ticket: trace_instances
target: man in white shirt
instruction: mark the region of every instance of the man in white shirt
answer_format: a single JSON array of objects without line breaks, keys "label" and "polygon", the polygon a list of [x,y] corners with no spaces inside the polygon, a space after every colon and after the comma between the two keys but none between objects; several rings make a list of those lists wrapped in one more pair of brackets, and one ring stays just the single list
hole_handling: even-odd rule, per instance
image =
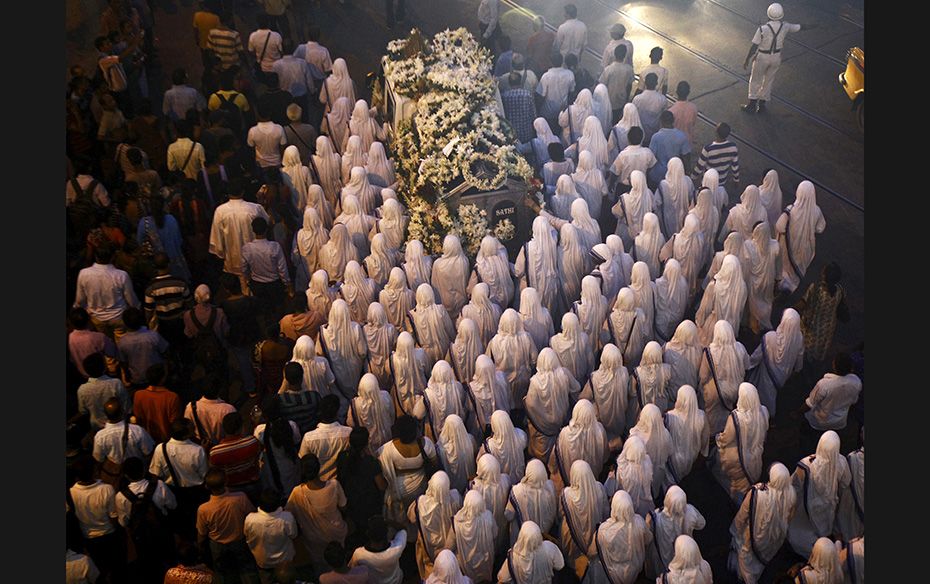
[{"label": "man in white shirt", "polygon": [[559,51],[563,58],[569,54],[573,54],[580,60],[581,55],[584,51],[587,43],[587,28],[585,24],[577,19],[577,7],[573,4],[567,4],[564,9],[566,16],[566,21],[561,24],[557,30],[554,48]]},{"label": "man in white shirt", "polygon": [[210,235],[209,252],[224,261],[223,271],[239,277],[243,295],[250,295],[247,279],[243,278],[241,250],[243,245],[254,238],[251,226],[252,220],[257,217],[269,218],[262,205],[243,201],[243,182],[238,179],[233,179],[228,184],[229,201],[218,206],[214,214]]},{"label": "man in white shirt", "polygon": [[[167,521],[168,511],[176,507],[175,496],[162,481],[156,478],[146,478],[145,465],[141,459],[133,457],[126,460],[123,466],[123,472],[127,483],[115,495],[115,507],[120,525],[127,530],[136,550],[136,561],[131,565],[130,578],[134,581],[144,581],[147,574],[158,573],[165,556],[174,550],[174,541]],[[146,512],[136,519],[132,518],[134,503],[141,505],[154,506],[154,513]]]},{"label": "man in white shirt", "polygon": [[399,562],[407,543],[407,531],[403,528],[397,529],[393,539],[388,540],[388,527],[382,515],[376,515],[369,519],[367,527],[368,541],[365,546],[356,548],[349,562],[350,568],[360,565],[369,567],[371,581],[383,584],[400,584],[403,580],[403,572],[400,567]]},{"label": "man in white shirt", "polygon": [[849,408],[857,402],[862,386],[860,378],[852,372],[852,362],[848,354],[840,352],[833,359],[833,372],[825,374],[823,378],[819,380],[806,399],[805,404],[809,411],[805,411],[805,416],[811,427],[816,431],[841,430],[846,427]]},{"label": "man in white shirt", "polygon": [[597,81],[606,85],[611,104],[612,115],[610,124],[615,124],[620,118],[623,108],[628,101],[634,76],[632,67],[625,62],[628,47],[619,43],[614,49],[613,60],[603,71]]},{"label": "man in white shirt", "polygon": [[626,46],[626,54],[622,63],[632,66],[633,45],[629,40],[624,38],[626,31],[625,25],[616,22],[610,29],[611,40],[608,44],[603,53],[601,63],[603,68],[608,67],[614,60],[615,47],[622,45]]},{"label": "man in white shirt", "polygon": [[645,174],[649,173],[648,169],[655,165],[657,161],[653,152],[647,148],[642,146],[643,132],[641,128],[634,126],[627,133],[629,145],[618,154],[610,168],[610,172],[614,177],[611,182],[620,184],[619,193],[624,193],[630,191],[630,173],[634,170],[639,170]]},{"label": "man in white shirt", "polygon": [[657,78],[656,90],[664,94],[668,92],[668,70],[659,64],[664,55],[662,47],[654,47],[650,53],[650,64],[643,68],[639,75],[639,82],[635,91],[636,95],[646,90],[645,81],[646,76],[651,73],[655,74]]},{"label": "man in white shirt", "polygon": [[481,44],[493,52],[496,52],[496,46],[501,35],[499,20],[499,0],[481,0],[478,9],[478,19],[480,24],[481,36],[480,40]]},{"label": "man in white shirt", "polygon": [[[103,184],[91,175],[91,168],[88,162],[79,161],[76,165],[77,169],[77,174],[74,178],[67,180],[65,189],[66,199],[66,205],[71,205],[79,196],[83,196],[86,191],[91,190],[90,194],[93,202],[101,208],[105,208],[109,207],[111,201],[107,190]],[[94,186],[92,190],[90,187],[93,182]]]},{"label": "man in white shirt", "polygon": [[249,36],[247,50],[253,54],[263,73],[269,73],[273,71],[273,63],[282,57],[282,38],[280,34],[271,30],[269,23],[269,17],[265,14],[259,14],[256,18],[259,28]]},{"label": "man in white shirt", "polygon": [[322,74],[329,74],[332,70],[332,61],[330,53],[326,47],[320,44],[321,30],[319,26],[314,25],[309,27],[308,32],[308,40],[305,51],[305,60]]},{"label": "man in white shirt", "polygon": [[295,554],[293,541],[298,535],[297,523],[293,515],[279,505],[279,494],[271,490],[264,490],[261,495],[258,510],[246,516],[244,524],[244,535],[258,566],[262,582],[273,582],[280,575],[288,573]]},{"label": "man in white shirt", "polygon": [[87,382],[81,385],[77,391],[78,411],[81,415],[85,414],[89,415],[91,430],[98,430],[106,426],[107,420],[104,409],[106,403],[112,398],[117,398],[126,411],[131,411],[128,393],[121,379],[109,377],[106,373],[106,364],[104,356],[100,353],[94,353],[85,358],[83,365],[89,376]]},{"label": "man in white shirt", "polygon": [[74,307],[84,307],[96,329],[112,338],[121,337],[126,331],[121,314],[128,306],[139,307],[140,303],[136,296],[131,280],[128,273],[113,266],[114,249],[107,244],[95,249],[95,263],[91,266],[80,270],[77,279]]},{"label": "man in white shirt", "polygon": [[271,112],[265,111],[266,108],[260,106],[256,108],[259,122],[248,130],[247,145],[255,149],[255,160],[260,168],[279,168],[282,163],[282,153],[287,144],[287,140],[283,127],[271,120]]},{"label": "man in white shirt", "polygon": [[201,144],[192,140],[193,135],[191,125],[186,119],[176,121],[174,125],[178,136],[177,140],[168,146],[167,153],[167,167],[169,171],[175,171],[183,173],[186,178],[196,180],[205,164],[205,151]]},{"label": "man in white shirt", "polygon": [[126,560],[125,537],[116,530],[117,514],[115,503],[115,491],[112,486],[94,477],[95,465],[93,459],[83,458],[76,463],[77,482],[68,489],[68,507],[74,512],[83,534],[87,553],[100,571],[102,576],[107,577],[111,574],[120,575],[124,573]]},{"label": "man in white shirt", "polygon": [[163,480],[171,486],[177,500],[177,526],[189,531],[192,530],[198,506],[208,498],[203,486],[208,469],[207,457],[203,448],[190,439],[193,434],[193,424],[187,418],[180,418],[171,423],[171,438],[166,442],[156,446],[149,467],[149,472]]},{"label": "man in white shirt", "polygon": [[542,97],[543,101],[538,114],[547,120],[552,128],[560,128],[557,121],[559,113],[567,106],[569,96],[575,87],[575,81],[573,73],[569,70],[563,67],[563,58],[561,54],[555,52],[552,56],[553,67],[544,73],[540,79],[536,92]]},{"label": "man in white shirt", "polygon": [[668,101],[664,94],[657,90],[658,84],[658,76],[654,73],[650,73],[646,75],[645,86],[646,90],[633,98],[632,103],[637,107],[644,132],[644,139],[643,144],[648,146],[652,136],[659,130],[661,113],[667,109],[668,105]]},{"label": "man in white shirt", "polygon": [[315,429],[305,434],[302,440],[298,454],[299,458],[308,453],[315,453],[321,464],[320,479],[324,481],[334,478],[336,471],[336,460],[339,454],[349,446],[349,436],[352,429],[339,423],[337,419],[340,404],[338,396],[330,394],[320,399],[319,410],[320,421]]},{"label": "man in white shirt", "polygon": [[203,396],[198,400],[192,402],[187,405],[184,412],[184,417],[194,423],[194,435],[201,445],[207,448],[220,442],[225,435],[222,422],[227,414],[236,412],[235,407],[219,398],[219,385],[215,383],[208,383],[203,390]]},{"label": "man in white shirt", "polygon": [[101,464],[101,479],[110,484],[117,484],[120,477],[121,465],[127,458],[134,457],[147,460],[154,450],[154,442],[146,430],[140,426],[129,422],[127,417],[118,398],[112,398],[106,402],[104,409],[108,421],[104,427],[94,435],[93,456],[96,461]]},{"label": "man in white shirt", "polygon": [[751,60],[752,66],[749,83],[749,102],[741,107],[748,113],[765,113],[765,102],[770,99],[773,82],[778,69],[781,63],[781,52],[784,44],[785,38],[789,32],[797,32],[803,29],[809,29],[816,28],[816,24],[805,25],[783,22],[783,7],[777,3],[772,3],[767,10],[767,14],[770,20],[756,29],[753,37],[751,46],[744,63],[744,69],[748,69]]}]

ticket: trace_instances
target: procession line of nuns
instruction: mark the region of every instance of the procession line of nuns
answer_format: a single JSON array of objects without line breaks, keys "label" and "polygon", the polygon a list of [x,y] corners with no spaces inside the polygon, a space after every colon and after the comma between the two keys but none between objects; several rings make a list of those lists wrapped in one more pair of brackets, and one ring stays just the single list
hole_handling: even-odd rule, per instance
[{"label": "procession line of nuns", "polygon": [[[339,396],[346,424],[366,427],[387,480],[385,514],[415,530],[419,576],[427,582],[474,582],[494,579],[494,557],[506,558],[495,575],[500,582],[543,583],[567,565],[587,582],[631,583],[642,573],[661,582],[711,582],[710,569],[690,535],[704,527],[704,519],[679,486],[701,455],[740,510],[733,521],[730,569],[753,583],[785,539],[809,561],[806,581],[834,582],[837,552],[860,564],[864,542],[864,448],[843,458],[835,432],[823,434],[815,454],[802,460],[792,475],[778,462],[763,477],[762,448],[779,390],[804,361],[799,315],[788,308],[773,331],[770,311],[775,288],[795,290],[814,256],[814,236],[826,227],[809,182],[800,183],[796,201],[783,210],[777,171],[768,171],[761,187],[750,185],[720,226],[727,195],[710,169],[696,190],[676,157],[654,193],[640,172],[631,173],[632,188],[612,205],[618,230],[604,238],[597,221],[607,192],[604,171],[626,145],[626,131],[641,124],[635,106],[628,103],[617,126],[607,127],[596,114],[596,100],[584,92],[562,115],[563,137],[576,161],[552,176],[552,200],[533,222],[532,235],[511,263],[504,245],[488,234],[472,261],[456,234],[446,236],[441,256],[428,256],[419,240],[406,241],[407,215],[395,192],[396,174],[382,142],[386,134],[337,61],[327,84],[327,117],[309,168],[289,148],[284,155],[285,182],[304,220],[291,249],[311,309],[328,316],[316,339],[299,338],[292,359],[303,367],[305,389]],[[420,422],[422,457],[406,458],[392,439],[392,430],[402,418]],[[538,169],[549,162],[547,148],[560,140],[537,120],[535,137],[522,151],[534,153]],[[744,325],[763,337],[751,356],[735,338]],[[835,533],[844,536],[842,549],[820,543]],[[428,459],[441,468],[429,477],[422,475]],[[697,303],[695,322],[683,317]]]}]

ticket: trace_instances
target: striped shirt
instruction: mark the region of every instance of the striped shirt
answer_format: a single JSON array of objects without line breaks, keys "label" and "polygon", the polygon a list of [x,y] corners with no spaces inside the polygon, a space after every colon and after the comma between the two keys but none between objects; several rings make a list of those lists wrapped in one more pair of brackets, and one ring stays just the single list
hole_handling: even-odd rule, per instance
[{"label": "striped shirt", "polygon": [[154,278],[145,291],[144,306],[147,316],[156,315],[159,321],[171,321],[183,318],[184,313],[190,304],[190,291],[185,281],[165,273]]},{"label": "striped shirt", "polygon": [[287,390],[277,394],[280,407],[280,413],[283,418],[296,424],[302,435],[314,429],[317,422],[317,406],[320,399],[320,394],[313,391],[293,391]]},{"label": "striped shirt", "polygon": [[702,150],[700,157],[691,176],[699,181],[708,168],[714,168],[719,173],[719,185],[726,185],[731,175],[734,182],[739,182],[739,168],[738,149],[735,143],[730,141],[714,142],[705,146]]},{"label": "striped shirt", "polygon": [[226,437],[218,444],[210,449],[209,458],[210,466],[221,468],[227,473],[227,485],[232,487],[258,481],[260,474],[260,468],[259,463],[263,449],[261,444],[252,434],[241,437]]},{"label": "striped shirt", "polygon": [[214,28],[208,33],[207,44],[208,48],[214,52],[217,57],[221,62],[223,69],[227,69],[237,64],[239,60],[239,54],[243,49],[239,32],[235,30]]}]

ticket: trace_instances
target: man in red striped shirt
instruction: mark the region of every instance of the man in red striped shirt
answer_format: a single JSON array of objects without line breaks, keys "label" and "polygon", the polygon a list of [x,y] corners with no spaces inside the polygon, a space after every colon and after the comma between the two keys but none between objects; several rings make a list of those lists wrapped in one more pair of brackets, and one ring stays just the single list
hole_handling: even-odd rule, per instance
[{"label": "man in red striped shirt", "polygon": [[242,436],[242,420],[237,411],[226,415],[223,419],[223,426],[225,437],[209,451],[209,462],[211,466],[224,470],[227,477],[227,485],[230,490],[244,492],[251,500],[256,501],[260,492],[260,460],[263,450],[261,443],[252,435]]}]

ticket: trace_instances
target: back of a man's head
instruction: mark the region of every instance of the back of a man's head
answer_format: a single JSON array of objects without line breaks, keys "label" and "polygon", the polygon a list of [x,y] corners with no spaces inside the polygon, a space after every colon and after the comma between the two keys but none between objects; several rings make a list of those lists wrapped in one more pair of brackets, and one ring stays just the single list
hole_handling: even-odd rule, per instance
[{"label": "back of a man's head", "polygon": [[105,242],[104,244],[97,246],[94,253],[94,258],[96,263],[104,265],[112,263],[115,254],[115,250],[113,246]]},{"label": "back of a man's head", "polygon": [[319,459],[314,453],[308,453],[300,458],[300,463],[301,481],[306,482],[313,481],[319,478],[321,466]]},{"label": "back of a man's head", "polygon": [[564,59],[565,67],[569,69],[575,69],[578,64],[578,57],[572,53],[569,53]]},{"label": "back of a man's head", "polygon": [[184,68],[176,68],[172,74],[172,81],[174,85],[182,85],[186,83],[187,79],[187,74]]},{"label": "back of a man's head", "polygon": [[95,462],[91,455],[87,454],[78,459],[73,466],[73,469],[78,480],[83,483],[89,483],[94,482],[95,478],[96,463]]},{"label": "back of a man's head", "polygon": [[687,81],[682,81],[678,83],[676,90],[677,97],[681,100],[687,100],[691,90],[690,85]]},{"label": "back of a man's head", "polygon": [[207,488],[212,494],[217,495],[222,494],[226,488],[227,479],[225,470],[217,467],[212,467],[206,472],[204,483]]},{"label": "back of a man's head", "polygon": [[131,331],[139,330],[143,326],[145,321],[143,312],[139,309],[134,307],[129,307],[124,310],[122,317],[124,324]]},{"label": "back of a man's head", "polygon": [[321,28],[317,25],[311,25],[308,30],[308,40],[314,42],[319,42],[321,35]]},{"label": "back of a man's head", "polygon": [[131,163],[134,168],[138,168],[142,166],[143,160],[142,152],[139,148],[133,147],[126,152],[127,160]]},{"label": "back of a man's head", "polygon": [[349,440],[350,447],[355,450],[361,450],[369,444],[370,434],[368,428],[363,426],[354,427],[350,433]]},{"label": "back of a man's head", "polygon": [[174,123],[176,132],[179,138],[190,138],[193,136],[191,123],[186,119],[179,119]]},{"label": "back of a man's head", "polygon": [[254,233],[257,237],[263,237],[267,234],[268,225],[267,220],[262,217],[257,217],[252,220],[251,225],[252,229]]},{"label": "back of a man's head", "polygon": [[284,377],[288,384],[293,388],[300,389],[302,385],[304,371],[300,363],[294,362],[293,361],[286,364],[284,370]]},{"label": "back of a man's head", "polygon": [[838,352],[833,359],[833,370],[837,375],[844,376],[852,372],[853,368],[853,364],[850,355],[845,352]]},{"label": "back of a man's head", "polygon": [[90,325],[90,319],[89,315],[85,309],[81,307],[73,307],[69,313],[69,321],[74,330],[84,330]]},{"label": "back of a man's head", "polygon": [[657,75],[653,73],[648,73],[645,78],[645,83],[646,89],[651,90],[655,90],[657,85],[658,79]]},{"label": "back of a man's head", "polygon": [[143,479],[145,476],[145,467],[142,459],[135,457],[130,457],[123,461],[122,470],[127,479],[133,482]]},{"label": "back of a man's head", "polygon": [[149,367],[146,372],[146,382],[152,386],[161,386],[165,383],[167,376],[167,370],[164,363],[156,363]]},{"label": "back of a man's head", "polygon": [[566,16],[570,19],[577,18],[578,13],[577,8],[574,4],[566,4],[564,9]]},{"label": "back of a man's head", "polygon": [[219,398],[219,384],[211,378],[204,381],[204,386],[202,390],[202,396],[209,400],[215,400]]},{"label": "back of a man's head", "polygon": [[106,365],[104,357],[102,353],[98,352],[87,356],[82,363],[84,370],[90,378],[100,378],[106,371]]},{"label": "back of a man's head", "polygon": [[721,141],[726,140],[730,133],[731,129],[729,125],[725,122],[721,122],[716,128],[716,134],[717,138]]},{"label": "back of a man's head", "polygon": [[273,72],[265,73],[266,85],[273,89],[279,89],[279,78],[277,73]]},{"label": "back of a man's head", "polygon": [[114,423],[121,421],[123,418],[123,409],[121,403],[118,398],[114,397],[106,401],[104,407],[104,412],[109,422]]},{"label": "back of a man's head", "polygon": [[627,53],[627,47],[623,44],[619,44],[614,49],[614,57],[615,61],[620,62],[624,61],[626,57]]},{"label": "back of a man's head", "polygon": [[261,493],[259,499],[259,508],[267,513],[275,512],[280,506],[280,497],[278,492],[273,489],[264,489]]},{"label": "back of a man's head", "polygon": [[170,430],[170,437],[181,442],[188,440],[192,434],[192,423],[188,418],[179,417],[171,423]]},{"label": "back of a man's head", "polygon": [[521,88],[522,77],[521,74],[513,70],[508,76],[508,80],[509,84],[512,89]]},{"label": "back of a man's head", "polygon": [[155,268],[161,273],[167,273],[170,268],[170,258],[166,253],[162,252],[157,252],[153,258],[153,263]]},{"label": "back of a man's head", "polygon": [[660,47],[654,47],[650,52],[650,59],[653,64],[657,64],[663,57],[663,49]]},{"label": "back of a man's head", "polygon": [[668,110],[664,110],[660,115],[659,120],[662,128],[672,128],[674,125],[674,114]]},{"label": "back of a man's head", "polygon": [[617,23],[610,29],[611,38],[615,40],[619,40],[623,38],[625,34],[626,30],[625,26],[621,23]]},{"label": "back of a man's head", "polygon": [[245,188],[244,180],[240,177],[234,177],[229,180],[227,184],[227,194],[230,199],[243,199]]},{"label": "back of a man's head", "polygon": [[564,60],[562,54],[555,50],[552,54],[550,59],[554,68],[559,68],[563,66]]},{"label": "back of a man's head", "polygon": [[324,550],[324,559],[329,566],[335,570],[344,567],[346,564],[346,552],[342,545],[335,541],[329,543]]},{"label": "back of a man's head", "polygon": [[629,129],[627,136],[628,138],[628,143],[631,145],[640,145],[644,138],[644,134],[643,129],[637,126],[634,126]]},{"label": "back of a man's head", "polygon": [[225,415],[222,420],[222,427],[224,432],[227,437],[231,437],[240,436],[242,429],[242,419],[238,412],[232,412]]},{"label": "back of a man's head", "polygon": [[564,161],[565,156],[564,147],[558,142],[552,142],[547,145],[547,152],[549,156],[552,161],[560,162]]},{"label": "back of a man's head", "polygon": [[340,404],[339,399],[337,396],[330,394],[325,396],[320,400],[319,407],[319,411],[320,421],[324,423],[332,423],[336,421]]}]

